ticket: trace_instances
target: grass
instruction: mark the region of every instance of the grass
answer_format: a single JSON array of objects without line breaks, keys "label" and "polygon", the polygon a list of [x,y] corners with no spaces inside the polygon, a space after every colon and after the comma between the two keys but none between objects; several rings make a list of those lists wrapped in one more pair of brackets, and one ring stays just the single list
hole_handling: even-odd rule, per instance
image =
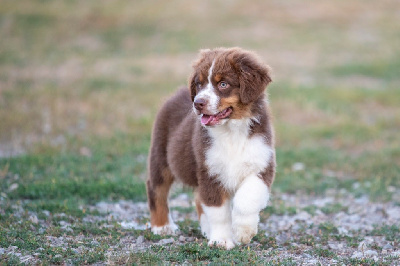
[{"label": "grass", "polygon": [[224,263],[235,264],[252,263],[259,264],[264,262],[254,251],[236,248],[230,251],[216,248],[208,247],[205,242],[198,244],[185,244],[175,248],[170,248],[163,246],[153,246],[151,250],[143,253],[132,253],[128,263],[148,264],[155,264],[167,261],[171,263],[193,263],[197,264],[203,261],[208,261],[213,264],[219,264]]},{"label": "grass", "polygon": [[381,235],[385,237],[385,239],[398,243],[400,238],[400,227],[395,225],[389,226],[385,225],[387,226],[376,227],[371,233],[373,235]]},{"label": "grass", "polygon": [[329,222],[325,223],[321,223],[319,226],[319,228],[322,232],[323,233],[329,233],[327,234],[334,233],[338,233],[338,229],[333,224]]},{"label": "grass", "polygon": [[[72,152],[48,152],[31,155],[25,155],[17,158],[3,159],[3,163],[2,190],[7,191],[13,183],[19,186],[8,195],[10,199],[55,200],[83,199],[89,201],[95,201],[106,198],[112,199],[121,198],[145,200],[145,187],[142,180],[133,178],[133,176],[142,174],[145,168],[146,159],[142,152],[144,152],[142,147],[123,148],[124,143],[120,140],[124,138],[127,143],[131,140],[121,135],[119,139],[119,146],[115,145],[115,139],[110,139],[107,144],[104,139],[99,143],[94,142],[90,148],[92,154],[90,157]],[[141,140],[148,143],[148,139]]]},{"label": "grass", "polygon": [[[236,248],[231,252],[207,248],[195,223],[185,220],[179,224],[185,235],[197,238],[199,242],[167,247],[156,246],[143,252],[129,254],[125,257],[107,257],[107,251],[125,238],[143,235],[147,242],[161,240],[149,232],[123,229],[116,223],[113,228],[102,229],[103,223],[86,224],[84,218],[104,215],[88,208],[100,201],[117,201],[122,200],[145,201],[146,163],[152,124],[159,106],[176,88],[185,84],[190,73],[190,64],[201,47],[238,46],[257,51],[274,70],[273,82],[268,89],[276,133],[278,170],[272,191],[294,194],[323,195],[332,190],[364,196],[378,202],[399,201],[395,194],[400,186],[400,140],[397,132],[400,127],[399,68],[397,17],[400,7],[398,3],[387,1],[379,5],[357,1],[292,3],[288,4],[257,1],[250,5],[242,1],[228,4],[221,2],[206,2],[196,5],[180,1],[157,3],[142,1],[51,1],[5,0],[0,7],[0,34],[4,40],[0,45],[0,249],[15,245],[24,254],[40,253],[38,260],[44,264],[90,264],[107,261],[136,264],[183,263],[241,264],[249,262],[267,264],[294,265],[295,261],[288,257],[268,260],[268,256],[281,256],[275,235],[258,234],[255,239],[259,246],[252,249],[245,247]],[[338,258],[324,247],[328,240],[341,239],[354,248],[362,240],[362,233],[351,237],[341,236],[331,223],[319,225],[321,235],[317,237],[304,233],[295,237],[298,244],[306,246],[312,256],[324,259]],[[281,201],[274,201],[262,214],[262,220],[274,215],[295,215],[304,210],[315,216],[318,210],[329,215],[347,211],[346,207],[333,203],[320,208],[313,205],[298,208]],[[398,244],[398,226],[388,227],[377,226],[371,233]],[[52,247],[45,236],[72,237],[68,248]],[[14,254],[2,254],[0,260],[8,264],[18,264],[21,260]],[[375,264],[372,259],[346,259],[340,262],[347,264]],[[50,219],[48,228],[43,228],[29,219],[34,214],[41,220]],[[65,233],[60,221],[71,223],[73,232]],[[178,207],[175,211],[190,214],[194,209]],[[295,162],[304,165],[304,170],[293,169]],[[91,246],[89,239],[99,241],[99,246]],[[84,236],[82,243],[76,244],[80,235]],[[76,253],[81,244],[85,248]]]},{"label": "grass", "polygon": [[[175,245],[161,245],[153,244],[150,248],[143,251],[133,252],[117,257],[107,255],[108,250],[121,248],[119,242],[125,238],[136,238],[141,235],[148,241],[155,243],[164,238],[153,234],[148,230],[133,230],[121,228],[118,223],[113,223],[113,227],[105,227],[101,226],[109,223],[105,221],[86,223],[83,218],[94,213],[85,212],[83,216],[70,214],[62,216],[58,215],[63,209],[52,211],[50,216],[44,218],[51,224],[45,229],[39,224],[29,219],[30,211],[16,212],[13,205],[2,205],[0,220],[3,230],[0,231],[0,247],[16,246],[17,250],[33,253],[44,263],[60,263],[66,261],[75,264],[89,264],[106,260],[121,263],[156,264],[162,262],[200,264],[205,261],[212,264],[229,263],[239,264],[252,262],[257,264],[286,265],[292,265],[296,264],[289,258],[278,258],[272,253],[282,249],[282,245],[278,243],[275,237],[268,232],[262,230],[253,238],[254,246],[237,246],[231,251],[207,247],[207,241],[201,236],[197,221],[187,220],[178,223],[184,235],[195,237],[195,242]],[[334,258],[344,262],[347,261],[346,257],[339,259],[337,252],[324,247],[328,241],[337,241],[341,239],[345,240],[349,246],[357,247],[362,240],[362,232],[354,232],[352,237],[340,235],[335,227],[329,223],[321,223],[319,229],[322,237],[314,237],[300,230],[291,242],[305,245],[296,252],[302,252],[306,251],[310,254],[319,257],[330,259]],[[377,226],[370,234],[376,236],[383,235],[395,245],[399,235],[398,227]],[[11,264],[20,260],[11,254],[6,254],[1,257],[3,261]],[[71,222],[73,231],[68,233],[61,228],[61,221]],[[58,239],[63,239],[62,244],[57,244]],[[22,207],[26,207],[30,204],[21,203]],[[388,261],[396,261],[394,257]],[[176,243],[178,243],[177,237],[174,237]]]},{"label": "grass", "polygon": [[376,62],[357,62],[336,67],[331,70],[335,75],[342,76],[351,76],[353,75],[366,76],[374,78],[379,78],[387,80],[392,80],[397,78],[396,69],[400,68],[399,62],[392,58]]},{"label": "grass", "polygon": [[335,253],[334,252],[327,249],[320,248],[316,248],[311,252],[313,253],[320,257],[333,258],[335,257]]}]

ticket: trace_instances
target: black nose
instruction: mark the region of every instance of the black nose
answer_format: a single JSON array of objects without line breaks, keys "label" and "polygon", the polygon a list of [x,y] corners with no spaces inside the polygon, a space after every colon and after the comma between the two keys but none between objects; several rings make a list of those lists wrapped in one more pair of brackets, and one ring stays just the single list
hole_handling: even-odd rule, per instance
[{"label": "black nose", "polygon": [[206,106],[207,102],[205,99],[201,98],[195,98],[194,103],[194,107],[198,110],[200,111]]}]

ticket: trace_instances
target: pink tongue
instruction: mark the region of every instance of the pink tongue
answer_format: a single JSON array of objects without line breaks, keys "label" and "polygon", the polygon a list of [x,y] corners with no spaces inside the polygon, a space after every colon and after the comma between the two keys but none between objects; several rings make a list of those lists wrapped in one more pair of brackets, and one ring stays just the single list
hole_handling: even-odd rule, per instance
[{"label": "pink tongue", "polygon": [[219,120],[218,116],[214,115],[207,115],[203,114],[201,118],[201,123],[204,125],[208,126],[212,126],[218,124]]},{"label": "pink tongue", "polygon": [[209,115],[207,115],[203,114],[201,118],[201,122],[203,125],[207,125],[213,120],[213,116]]}]

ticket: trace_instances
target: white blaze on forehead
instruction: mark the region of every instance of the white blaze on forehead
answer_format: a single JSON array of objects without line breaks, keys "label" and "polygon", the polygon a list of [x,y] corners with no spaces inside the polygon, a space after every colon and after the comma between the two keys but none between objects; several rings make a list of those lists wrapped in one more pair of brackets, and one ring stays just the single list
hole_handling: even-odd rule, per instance
[{"label": "white blaze on forehead", "polygon": [[210,68],[208,72],[208,80],[209,84],[212,84],[211,80],[212,74],[213,69],[215,64],[215,59],[214,59]]},{"label": "white blaze on forehead", "polygon": [[210,68],[208,72],[208,84],[205,85],[205,88],[198,93],[195,98],[200,98],[204,99],[208,102],[205,111],[210,112],[208,113],[214,114],[218,113],[219,96],[216,93],[211,80],[215,63],[215,59],[212,63]]}]

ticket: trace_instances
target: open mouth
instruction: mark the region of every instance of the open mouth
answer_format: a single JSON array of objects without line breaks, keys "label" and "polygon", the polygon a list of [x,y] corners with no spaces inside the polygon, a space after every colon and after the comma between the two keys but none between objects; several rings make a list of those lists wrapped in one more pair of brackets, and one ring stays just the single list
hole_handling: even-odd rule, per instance
[{"label": "open mouth", "polygon": [[218,124],[221,119],[224,119],[228,117],[232,112],[232,108],[230,107],[214,115],[212,115],[202,114],[201,119],[202,126],[203,125],[208,126],[212,126]]}]

